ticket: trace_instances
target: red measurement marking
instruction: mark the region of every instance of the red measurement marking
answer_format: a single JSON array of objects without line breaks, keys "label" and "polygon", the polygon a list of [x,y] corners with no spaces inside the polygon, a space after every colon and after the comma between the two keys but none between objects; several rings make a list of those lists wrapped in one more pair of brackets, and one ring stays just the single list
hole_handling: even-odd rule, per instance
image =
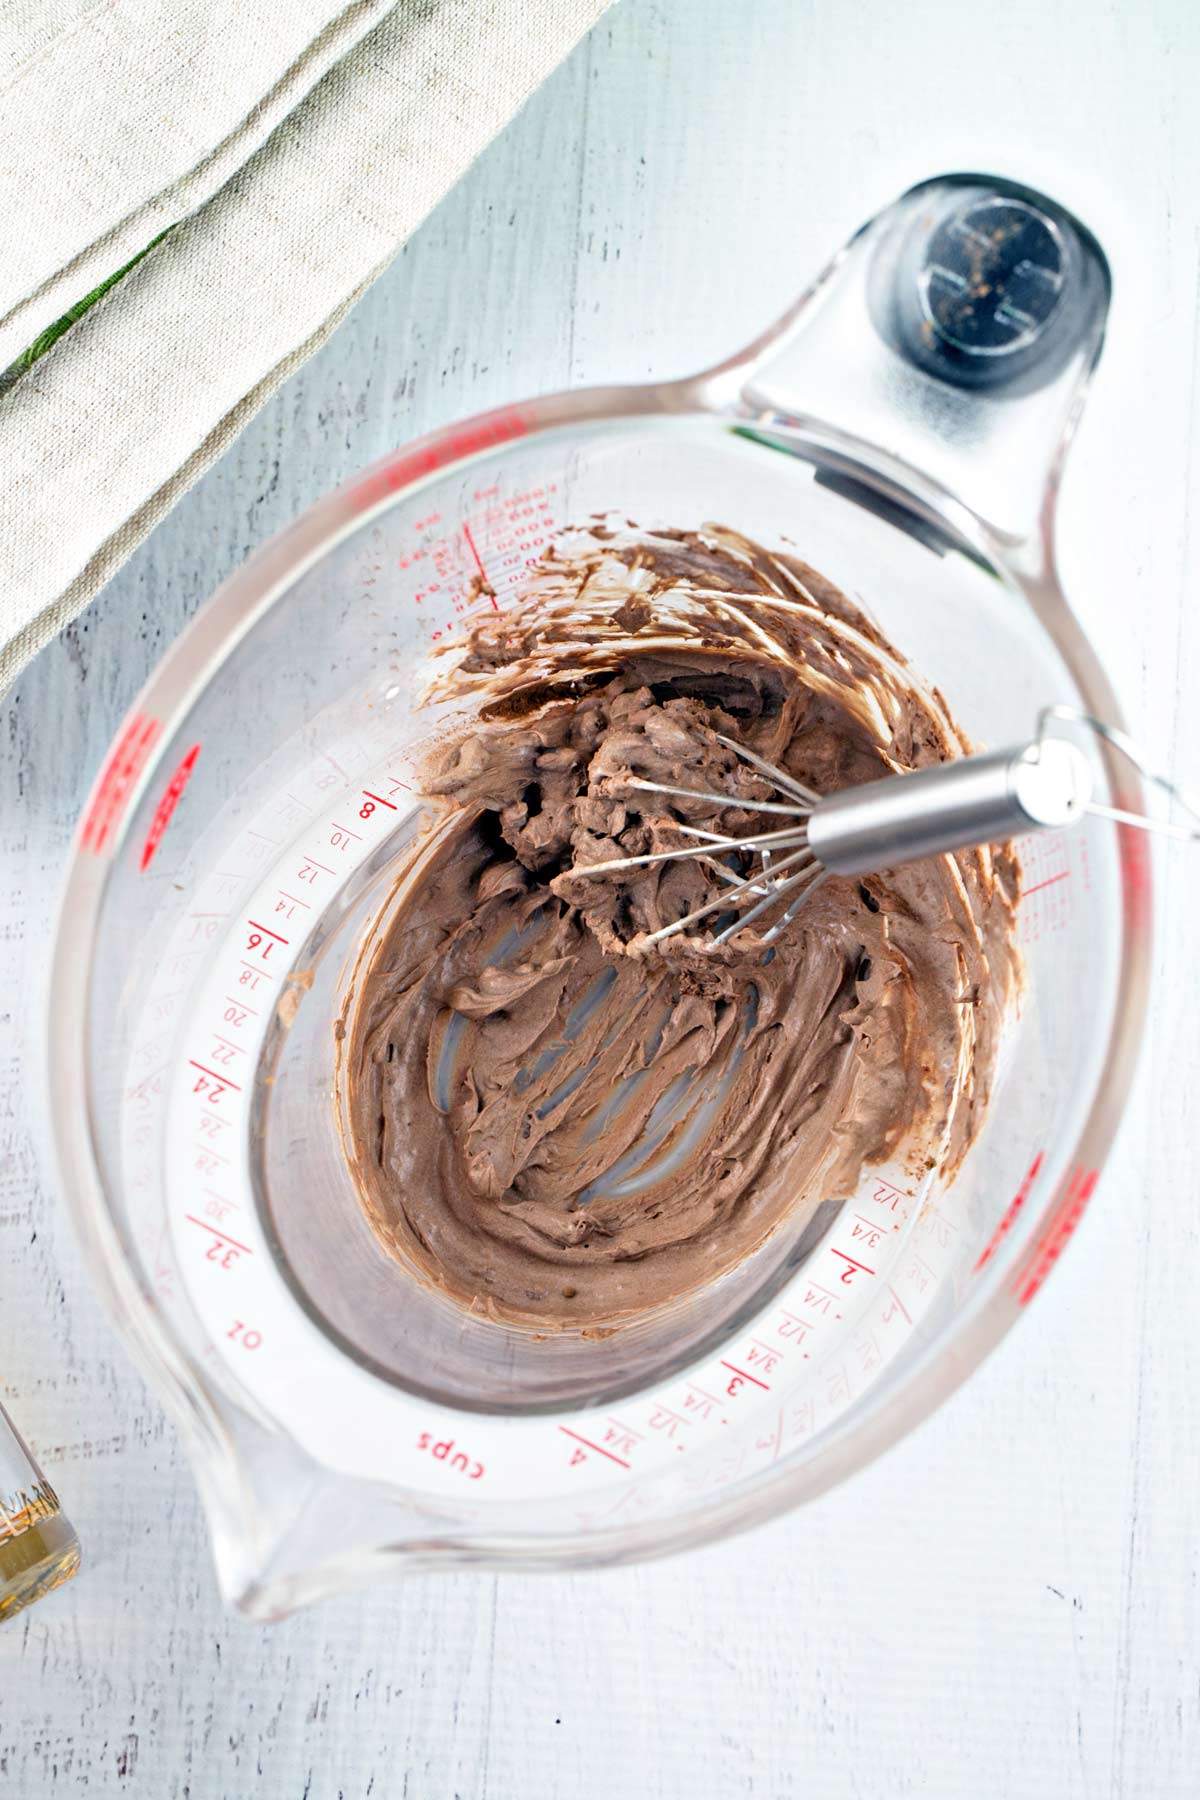
[{"label": "red measurement marking", "polygon": [[354,509],[368,506],[459,459],[499,445],[526,434],[529,428],[524,414],[510,408],[495,411],[466,427],[454,427],[419,441],[365,477],[350,497]]},{"label": "red measurement marking", "polygon": [[781,1449],[783,1430],[784,1414],[782,1408],[779,1413],[774,1431],[768,1436],[759,1438],[756,1442],[756,1448],[762,1450],[770,1448],[772,1452],[772,1461],[777,1460]]},{"label": "red measurement marking", "polygon": [[259,1016],[257,1010],[252,1008],[243,1000],[239,1000],[232,996],[226,994],[225,999],[227,1003],[255,1017]]},{"label": "red measurement marking", "polygon": [[1023,890],[1022,897],[1024,899],[1041,890],[1068,878],[1071,870],[1064,870],[1033,885]]},{"label": "red measurement marking", "polygon": [[625,1425],[612,1415],[608,1415],[608,1422],[615,1427],[621,1432],[639,1441],[642,1439],[642,1434]]},{"label": "red measurement marking", "polygon": [[257,979],[249,985],[255,986],[258,978],[273,982],[276,978],[272,973],[259,965],[251,965],[245,959],[239,958],[240,966]]},{"label": "red measurement marking", "polygon": [[321,863],[316,859],[305,853],[303,859],[307,863],[331,875],[334,873],[328,866]]},{"label": "red measurement marking", "polygon": [[230,1088],[234,1091],[241,1092],[240,1086],[224,1075],[215,1074],[212,1070],[201,1064],[194,1059],[189,1059],[190,1066],[192,1066],[220,1086]]},{"label": "red measurement marking", "polygon": [[287,948],[289,941],[276,932],[260,924],[252,919],[248,919],[247,924],[253,929],[263,932],[282,944]]},{"label": "red measurement marking", "polygon": [[1131,927],[1137,927],[1150,920],[1152,915],[1152,868],[1148,833],[1126,824],[1117,826],[1125,913]]},{"label": "red measurement marking", "polygon": [[138,1083],[127,1090],[127,1098],[144,1098],[146,1091],[156,1079],[164,1073],[168,1065],[164,1064],[142,1078]]},{"label": "red measurement marking", "polygon": [[1018,1276],[1013,1285],[1021,1306],[1027,1305],[1040,1289],[1080,1221],[1098,1181],[1098,1170],[1078,1168],[1073,1174],[1058,1208],[1035,1250],[1033,1259]]},{"label": "red measurement marking", "polygon": [[202,747],[197,743],[190,748],[181,760],[162,795],[152,820],[143,845],[140,862],[140,869],[143,873],[148,867],[155,854],[194,768]]},{"label": "red measurement marking", "polygon": [[193,1144],[192,1149],[202,1156],[210,1158],[229,1165],[230,1159],[222,1154],[217,1152],[206,1145]]},{"label": "red measurement marking", "polygon": [[631,1465],[611,1451],[589,1440],[578,1433],[564,1426],[559,1425],[559,1430],[580,1444],[612,1460],[624,1469],[629,1470]]},{"label": "red measurement marking", "polygon": [[687,1386],[692,1392],[700,1395],[704,1399],[715,1405],[720,1405],[719,1401],[705,1390],[699,1388],[697,1384],[688,1381]]},{"label": "red measurement marking", "polygon": [[910,1314],[893,1286],[889,1283],[885,1284],[892,1299],[907,1323],[911,1326],[913,1322]]},{"label": "red measurement marking", "polygon": [[474,539],[469,527],[464,520],[463,532],[476,565],[481,582],[490,599],[491,604],[494,610],[498,610],[498,603],[493,586],[488,577]]},{"label": "red measurement marking", "polygon": [[1010,1230],[1025,1203],[1043,1164],[1044,1153],[1039,1151],[987,1244],[978,1259],[973,1272],[978,1273],[994,1255],[1001,1242]]},{"label": "red measurement marking", "polygon": [[[257,979],[259,978],[274,982],[275,977],[271,972],[258,965],[251,965],[245,959],[239,958],[240,966]],[[255,986],[256,982],[249,985]]]},{"label": "red measurement marking", "polygon": [[897,1202],[907,1199],[909,1197],[889,1183],[880,1179],[875,1181],[874,1190],[871,1197],[876,1203],[888,1206],[894,1209]]},{"label": "red measurement marking", "polygon": [[303,901],[297,897],[292,895],[284,890],[276,890],[281,898],[292,904],[297,905],[307,910],[311,910],[311,904]]},{"label": "red measurement marking", "polygon": [[161,730],[160,721],[134,711],[130,714],[98,776],[84,811],[80,834],[80,848],[98,854],[103,850],[117,823],[137,779]]},{"label": "red measurement marking", "polygon": [[868,1266],[855,1259],[839,1249],[833,1248],[833,1254],[838,1256],[850,1266],[843,1271],[839,1279],[844,1284],[851,1280],[851,1270],[858,1270],[873,1276],[875,1271]]},{"label": "red measurement marking", "polygon": [[392,810],[398,810],[397,806],[392,802],[368,790],[361,790],[367,798]]},{"label": "red measurement marking", "polygon": [[751,1382],[766,1391],[770,1391],[769,1384],[739,1368],[724,1359],[720,1359],[721,1365],[743,1379]]},{"label": "red measurement marking", "polygon": [[234,1239],[211,1224],[192,1215],[185,1215],[186,1220],[208,1231],[234,1248],[249,1255],[253,1255],[252,1248]]}]

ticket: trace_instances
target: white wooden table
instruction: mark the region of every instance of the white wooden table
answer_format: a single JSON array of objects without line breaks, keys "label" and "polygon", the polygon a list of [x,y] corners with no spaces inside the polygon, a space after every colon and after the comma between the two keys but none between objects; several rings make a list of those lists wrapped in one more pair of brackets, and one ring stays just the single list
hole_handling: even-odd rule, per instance
[{"label": "white wooden table", "polygon": [[1021,0],[979,16],[945,0],[624,0],[479,164],[322,352],[269,406],[86,614],[25,675],[0,734],[0,1388],[59,1485],[85,1542],[86,1573],[0,1634],[0,1794],[345,1800],[776,1796],[1159,1799],[1200,1793],[1200,1376],[1196,1143],[1195,870],[1182,855],[1165,866],[1154,1027],[1120,1145],[1078,1239],[1027,1320],[951,1405],[881,1463],[809,1509],[725,1546],[641,1569],[582,1577],[420,1577],[259,1629],[225,1616],[217,1601],[198,1504],[172,1432],[101,1315],[33,1140],[42,1103],[39,1032],[51,915],[72,822],[117,719],[178,627],[251,548],[345,475],[418,431],[502,400],[566,383],[686,371],[752,334],[865,215],[918,177],[956,167],[994,167],[1044,186],[1088,219],[1112,253],[1117,281],[1110,345],[1069,472],[1063,518],[1067,581],[1147,744],[1178,771],[1200,779],[1200,617],[1189,503],[1195,489],[1200,29],[1192,1]]}]

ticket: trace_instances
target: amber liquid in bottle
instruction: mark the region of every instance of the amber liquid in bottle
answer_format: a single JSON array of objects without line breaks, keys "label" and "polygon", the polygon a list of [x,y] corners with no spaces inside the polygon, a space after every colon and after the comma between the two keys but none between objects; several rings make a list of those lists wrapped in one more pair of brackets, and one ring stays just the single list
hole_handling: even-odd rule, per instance
[{"label": "amber liquid in bottle", "polygon": [[4,1410],[0,1406],[0,1624],[73,1576],[79,1567],[80,1546],[74,1529],[64,1514],[52,1487],[38,1468]]}]

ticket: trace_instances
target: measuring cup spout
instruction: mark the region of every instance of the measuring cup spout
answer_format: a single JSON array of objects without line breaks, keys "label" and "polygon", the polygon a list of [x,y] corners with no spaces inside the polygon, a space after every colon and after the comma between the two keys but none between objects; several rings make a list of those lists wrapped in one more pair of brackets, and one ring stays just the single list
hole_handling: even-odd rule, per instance
[{"label": "measuring cup spout", "polygon": [[252,1620],[269,1623],[325,1596],[377,1578],[382,1558],[393,1572],[405,1561],[407,1544],[430,1536],[431,1522],[408,1510],[396,1493],[325,1468],[292,1441],[239,1416],[221,1468],[197,1462],[197,1473],[209,1525],[218,1582],[225,1603]]},{"label": "measuring cup spout", "polygon": [[208,1521],[218,1583],[224,1603],[255,1622],[270,1623],[320,1599],[419,1567],[448,1564],[467,1565],[480,1559],[475,1539],[477,1508],[469,1501],[442,1500],[388,1482],[366,1479],[324,1465],[289,1437],[235,1409],[221,1407],[225,1429],[222,1455],[214,1458],[194,1438],[189,1447]]},{"label": "measuring cup spout", "polygon": [[[249,1617],[265,1621],[283,1616],[312,1595],[321,1562],[329,1558],[331,1523],[338,1514],[322,1496],[328,1474],[294,1444],[243,1415],[226,1413],[221,1457],[209,1456],[205,1446],[193,1440],[189,1447],[208,1521],[218,1582],[224,1601]],[[317,1522],[324,1521],[324,1540]]]},{"label": "measuring cup spout", "polygon": [[789,429],[800,431],[835,465],[831,478],[888,497],[917,495],[947,515],[964,505],[1001,546],[1050,545],[1057,478],[1103,339],[1111,286],[1108,262],[1096,239],[1074,215],[1045,195],[1003,178],[957,173],[915,186],[858,230],[776,325],[701,381],[707,401],[784,448]]}]

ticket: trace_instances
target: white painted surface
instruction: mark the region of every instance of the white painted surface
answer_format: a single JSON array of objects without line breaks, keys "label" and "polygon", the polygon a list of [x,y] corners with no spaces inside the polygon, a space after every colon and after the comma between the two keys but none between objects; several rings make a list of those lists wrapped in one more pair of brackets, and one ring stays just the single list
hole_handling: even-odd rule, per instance
[{"label": "white painted surface", "polygon": [[29,1137],[40,1102],[37,1040],[51,912],[71,824],[116,721],[164,644],[246,551],[344,475],[431,424],[565,382],[686,371],[750,335],[869,211],[923,174],[988,164],[1042,184],[1088,218],[1114,257],[1117,287],[1109,348],[1071,466],[1062,516],[1065,576],[1144,740],[1178,772],[1200,780],[1200,615],[1190,517],[1196,435],[1200,24],[1189,0],[1102,7],[1079,0],[1021,0],[983,16],[939,0],[898,7],[817,0],[625,0],[453,195],[319,357],[284,390],[91,609],[20,683],[0,746],[0,1388],[57,1481],[84,1538],[87,1570],[73,1586],[0,1633],[0,1793],[218,1797],[669,1797],[1166,1797],[1200,1792],[1200,1357],[1195,1326],[1200,1254],[1195,1147],[1194,863],[1164,859],[1158,997],[1135,1104],[1083,1229],[1026,1322],[947,1408],[883,1462],[806,1511],[723,1547],[642,1569],[580,1577],[423,1576],[262,1629],[223,1616],[213,1587],[198,1504],[172,1433],[102,1317]]}]

